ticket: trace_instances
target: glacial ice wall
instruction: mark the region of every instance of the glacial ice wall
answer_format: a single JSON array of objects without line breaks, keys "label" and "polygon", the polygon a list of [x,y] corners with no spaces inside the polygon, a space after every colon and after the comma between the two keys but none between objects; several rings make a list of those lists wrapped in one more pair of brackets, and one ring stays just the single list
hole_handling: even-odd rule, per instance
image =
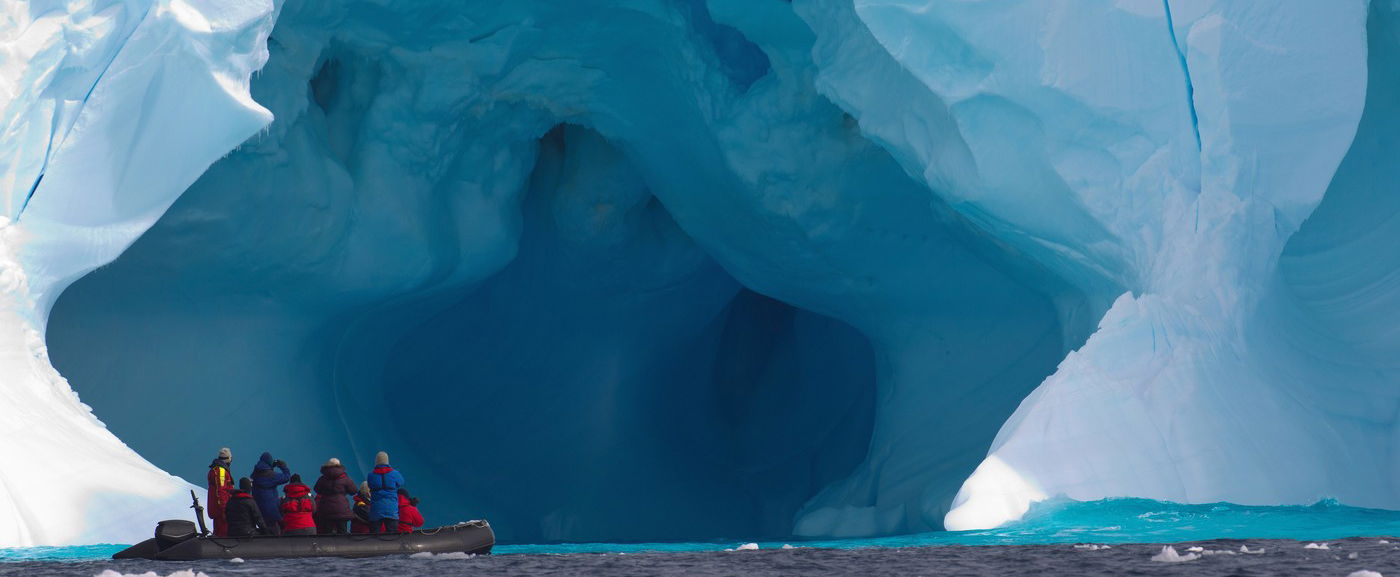
[{"label": "glacial ice wall", "polygon": [[[362,473],[373,450],[389,449],[435,523],[486,515],[506,539],[531,541],[871,535],[991,526],[1018,517],[1036,498],[1138,496],[1189,502],[1298,503],[1329,495],[1355,505],[1398,507],[1388,455],[1396,433],[1391,331],[1394,178],[1396,3],[1357,1],[1259,5],[1201,0],[965,2],[890,0],[723,0],[211,3],[208,2],[6,3],[0,68],[7,280],[6,423],[17,422],[2,456],[58,464],[3,473],[0,504],[78,494],[71,508],[0,528],[0,545],[135,540],[158,518],[183,516],[178,475],[197,483],[217,446],[233,446],[236,470],[271,448],[305,474],[334,454]],[[74,470],[92,462],[114,469],[99,482]],[[109,434],[70,393],[69,382],[112,430]],[[60,436],[32,433],[58,419]]]},{"label": "glacial ice wall", "polygon": [[211,164],[271,120],[267,111],[248,96],[248,78],[266,59],[265,37],[276,15],[271,2],[150,2],[128,1],[70,2],[36,0],[0,3],[0,202],[6,217],[0,241],[0,288],[5,295],[0,313],[3,384],[0,388],[0,459],[12,464],[0,478],[0,546],[131,541],[148,532],[145,516],[183,514],[185,483],[153,466],[101,426],[49,362],[43,333],[52,303],[68,283],[119,255]]}]

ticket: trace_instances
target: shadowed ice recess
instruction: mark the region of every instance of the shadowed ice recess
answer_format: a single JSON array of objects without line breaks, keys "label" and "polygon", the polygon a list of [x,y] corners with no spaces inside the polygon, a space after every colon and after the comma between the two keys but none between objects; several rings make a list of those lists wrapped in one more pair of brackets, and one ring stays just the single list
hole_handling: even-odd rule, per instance
[{"label": "shadowed ice recess", "polygon": [[403,0],[181,0],[32,0],[0,16],[23,33],[1,40],[0,128],[0,378],[0,462],[27,463],[0,473],[0,533],[0,547],[137,541],[157,519],[185,517],[188,491],[219,447],[231,446],[239,475],[266,449],[309,478],[332,455],[362,477],[374,452],[387,449],[433,524],[488,517],[504,543],[840,540],[845,543],[1186,539],[1278,528],[1282,537],[1389,527],[1391,514],[1330,504],[1400,510],[1400,355],[1400,109],[1400,3],[1390,0],[1258,4],[1205,0],[977,3],[915,0]]}]

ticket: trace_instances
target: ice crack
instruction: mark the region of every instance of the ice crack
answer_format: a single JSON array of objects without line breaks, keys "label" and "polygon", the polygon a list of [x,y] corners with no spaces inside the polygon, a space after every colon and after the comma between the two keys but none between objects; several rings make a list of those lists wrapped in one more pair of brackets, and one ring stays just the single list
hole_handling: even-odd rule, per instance
[{"label": "ice crack", "polygon": [[1190,115],[1192,129],[1197,151],[1201,150],[1202,146],[1197,112],[1194,100],[1194,89],[1186,55],[1176,35],[1170,4],[1170,0],[1163,0],[1164,12],[1170,39],[1178,57],[1178,61],[1185,80],[1188,110]]}]

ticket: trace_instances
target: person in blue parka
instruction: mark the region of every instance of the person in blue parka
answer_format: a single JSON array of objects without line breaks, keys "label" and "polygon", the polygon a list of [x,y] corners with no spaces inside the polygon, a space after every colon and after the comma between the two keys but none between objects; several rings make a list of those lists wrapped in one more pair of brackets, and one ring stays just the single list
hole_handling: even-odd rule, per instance
[{"label": "person in blue parka", "polygon": [[376,533],[398,533],[399,505],[398,490],[404,486],[405,482],[401,473],[390,467],[388,453],[380,451],[376,456],[375,467],[368,476],[366,481],[371,492],[370,512],[370,531]]},{"label": "person in blue parka", "polygon": [[270,453],[264,451],[255,466],[253,472],[250,476],[253,484],[252,496],[256,503],[269,530],[273,534],[280,534],[280,523],[282,516],[280,509],[280,499],[278,487],[290,481],[290,472],[286,462],[279,460],[274,460]]}]

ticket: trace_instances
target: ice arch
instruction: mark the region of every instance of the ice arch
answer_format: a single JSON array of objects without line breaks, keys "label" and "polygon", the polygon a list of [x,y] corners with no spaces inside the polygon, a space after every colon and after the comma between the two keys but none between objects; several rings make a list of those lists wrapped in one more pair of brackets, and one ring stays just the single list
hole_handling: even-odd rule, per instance
[{"label": "ice arch", "polygon": [[[488,514],[509,540],[554,540],[866,535],[937,529],[958,485],[985,452],[997,427],[1083,332],[1083,299],[1075,289],[988,239],[933,197],[814,87],[813,34],[785,2],[768,3],[763,21],[743,21],[733,7],[656,1],[634,8],[521,4],[497,10],[435,2],[390,15],[337,4],[285,5],[268,42],[271,58],[252,84],[252,95],[277,117],[267,130],[209,169],[122,258],[71,286],[51,318],[49,335],[57,365],[121,437],[162,468],[198,479],[211,447],[230,443],[244,459],[273,446],[305,472],[331,452],[360,460],[387,445],[440,515]],[[183,432],[176,442],[150,424],[158,419]],[[442,18],[443,14],[486,15],[480,20]],[[132,398],[162,398],[162,404],[132,404]]]},{"label": "ice arch", "polygon": [[[313,465],[331,450],[356,461],[387,445],[443,514],[483,511],[516,539],[689,538],[736,534],[846,536],[988,526],[1017,517],[1036,498],[1134,495],[1187,501],[1296,502],[1334,495],[1354,504],[1395,505],[1387,460],[1395,428],[1388,346],[1388,223],[1395,43],[1395,2],[1319,2],[1267,7],[1210,0],[960,3],[901,0],[478,2],[259,2],[38,0],[4,11],[2,78],[0,196],[10,222],[0,235],[3,460],[55,457],[0,476],[0,544],[132,541],[156,518],[182,516],[184,483],[160,467],[197,479],[212,446],[233,444],[244,460],[268,445]],[[486,471],[455,458],[465,421],[524,432],[471,455]],[[49,364],[46,337],[61,370],[140,455],[98,423]],[[695,515],[687,527],[653,513],[659,507]],[[218,424],[238,429],[249,446],[227,441]],[[101,478],[81,474],[89,462],[107,468]]]}]

